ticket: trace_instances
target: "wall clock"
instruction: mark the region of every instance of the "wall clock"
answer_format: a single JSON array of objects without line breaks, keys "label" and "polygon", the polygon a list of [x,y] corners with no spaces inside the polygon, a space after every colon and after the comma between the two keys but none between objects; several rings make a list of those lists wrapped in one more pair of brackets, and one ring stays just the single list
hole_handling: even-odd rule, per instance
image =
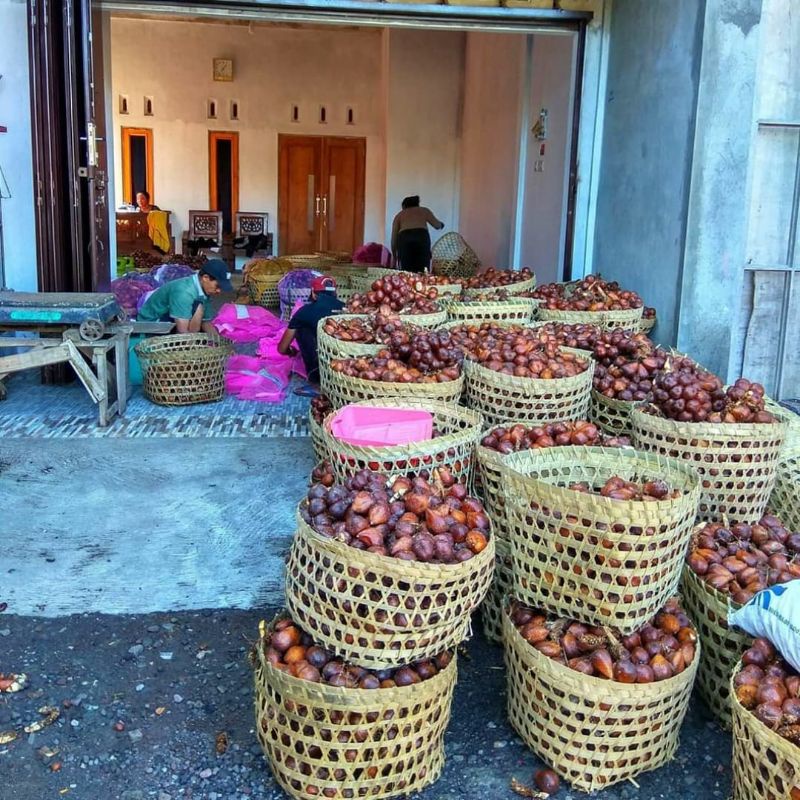
[{"label": "wall clock", "polygon": [[217,58],[213,58],[213,81],[233,81],[233,59]]}]

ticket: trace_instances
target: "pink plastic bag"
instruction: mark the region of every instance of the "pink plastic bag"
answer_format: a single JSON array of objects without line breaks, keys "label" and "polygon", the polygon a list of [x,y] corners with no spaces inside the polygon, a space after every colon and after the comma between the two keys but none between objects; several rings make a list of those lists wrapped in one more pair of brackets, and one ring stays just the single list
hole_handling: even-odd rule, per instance
[{"label": "pink plastic bag", "polygon": [[268,369],[282,370],[288,366],[289,373],[294,373],[305,379],[308,379],[302,358],[299,354],[293,357],[280,354],[277,350],[277,346],[286,328],[285,322],[280,332],[275,338],[269,337],[262,338],[259,342],[258,353],[259,357]]},{"label": "pink plastic bag", "polygon": [[225,382],[226,391],[244,400],[250,400],[274,403],[279,403],[285,398],[291,369],[287,358],[283,360],[287,363],[280,365],[273,364],[268,366],[264,360],[255,357],[240,355],[234,355],[229,359],[226,367]]},{"label": "pink plastic bag", "polygon": [[277,334],[279,339],[285,329],[285,324],[275,315],[260,306],[226,303],[221,308],[213,322],[220,334],[236,342],[251,342],[259,340],[264,337],[273,337]]}]

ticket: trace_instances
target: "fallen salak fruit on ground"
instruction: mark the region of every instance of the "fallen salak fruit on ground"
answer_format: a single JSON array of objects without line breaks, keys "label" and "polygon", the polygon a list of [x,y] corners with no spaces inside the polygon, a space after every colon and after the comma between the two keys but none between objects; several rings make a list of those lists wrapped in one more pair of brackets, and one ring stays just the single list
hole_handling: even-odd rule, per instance
[{"label": "fallen salak fruit on ground", "polygon": [[27,685],[28,679],[27,675],[23,673],[16,674],[12,673],[6,674],[0,673],[0,693],[12,693],[20,691]]}]

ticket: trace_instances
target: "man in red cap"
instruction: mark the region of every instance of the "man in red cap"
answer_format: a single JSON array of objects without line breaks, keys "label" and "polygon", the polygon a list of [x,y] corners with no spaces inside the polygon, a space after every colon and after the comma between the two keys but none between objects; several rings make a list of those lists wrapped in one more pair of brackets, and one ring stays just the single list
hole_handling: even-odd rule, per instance
[{"label": "man in red cap", "polygon": [[310,302],[306,304],[293,315],[277,349],[282,355],[294,355],[298,352],[291,343],[296,339],[308,375],[308,384],[295,390],[295,393],[305,396],[317,396],[319,392],[319,370],[317,340],[317,327],[320,320],[341,311],[344,305],[337,297],[335,280],[329,276],[321,276],[314,279],[311,288]]}]

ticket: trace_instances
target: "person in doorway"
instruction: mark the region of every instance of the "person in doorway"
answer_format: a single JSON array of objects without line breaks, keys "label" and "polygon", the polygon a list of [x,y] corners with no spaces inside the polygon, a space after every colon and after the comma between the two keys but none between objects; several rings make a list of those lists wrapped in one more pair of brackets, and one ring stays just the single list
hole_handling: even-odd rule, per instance
[{"label": "person in doorway", "polygon": [[395,265],[404,270],[414,272],[427,272],[430,266],[431,256],[431,243],[428,225],[440,231],[445,225],[436,218],[429,208],[420,206],[420,196],[409,196],[402,200],[402,209],[393,220],[391,246]]},{"label": "person in doorway", "polygon": [[147,214],[152,211],[160,211],[159,207],[150,203],[150,194],[146,191],[136,193],[136,201],[137,209],[139,212]]},{"label": "person in doorway", "polygon": [[138,321],[174,321],[177,333],[194,333],[202,331],[208,333],[217,333],[212,323],[211,298],[223,291],[232,291],[227,265],[221,259],[207,261],[198,272],[187,277],[168,282],[152,293],[141,307],[137,317]]},{"label": "person in doorway", "polygon": [[307,384],[296,389],[295,393],[303,396],[316,397],[319,393],[319,369],[317,339],[317,327],[320,320],[338,312],[344,307],[343,302],[337,298],[335,280],[328,276],[321,276],[314,279],[311,286],[310,301],[297,311],[292,317],[284,334],[277,347],[279,353],[283,355],[297,355],[297,350],[292,344],[295,338],[304,363],[308,380]]}]

